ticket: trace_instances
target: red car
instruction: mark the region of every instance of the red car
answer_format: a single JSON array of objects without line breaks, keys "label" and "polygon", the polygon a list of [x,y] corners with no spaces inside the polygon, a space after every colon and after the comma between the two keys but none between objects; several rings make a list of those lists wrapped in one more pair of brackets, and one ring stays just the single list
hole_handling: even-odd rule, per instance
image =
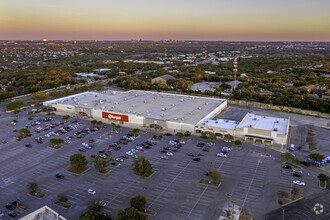
[{"label": "red car", "polygon": [[41,133],[40,130],[35,130],[36,133]]}]

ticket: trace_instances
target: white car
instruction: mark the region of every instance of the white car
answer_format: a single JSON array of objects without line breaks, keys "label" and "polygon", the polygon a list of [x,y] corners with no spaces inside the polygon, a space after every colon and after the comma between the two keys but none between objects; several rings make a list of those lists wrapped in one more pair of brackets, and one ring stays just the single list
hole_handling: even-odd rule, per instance
[{"label": "white car", "polygon": [[305,186],[305,183],[301,181],[297,180],[293,180],[293,183],[301,186]]},{"label": "white car", "polygon": [[173,156],[175,155],[171,152],[169,152],[165,154],[167,155],[165,156]]},{"label": "white car", "polygon": [[170,157],[163,155],[165,156],[161,156],[161,159],[165,159],[168,160],[169,158]]},{"label": "white car", "polygon": [[96,194],[96,191],[92,189],[88,189],[88,193],[92,195]]},{"label": "white car", "polygon": [[43,135],[46,137],[50,137],[50,135],[48,134]]},{"label": "white car", "polygon": [[185,144],[185,141],[180,141],[179,143],[183,145]]},{"label": "white car", "polygon": [[218,153],[217,156],[220,157],[226,158],[227,156],[227,154],[222,153]]},{"label": "white car", "polygon": [[130,151],[126,152],[126,154],[132,156],[134,154]]},{"label": "white car", "polygon": [[121,162],[125,161],[124,160],[120,158],[116,158],[116,161]]}]

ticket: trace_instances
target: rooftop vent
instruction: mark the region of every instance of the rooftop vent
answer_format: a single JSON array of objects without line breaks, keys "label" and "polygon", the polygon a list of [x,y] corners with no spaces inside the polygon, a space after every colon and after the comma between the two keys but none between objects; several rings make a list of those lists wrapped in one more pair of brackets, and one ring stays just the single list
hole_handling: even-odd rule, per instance
[{"label": "rooftop vent", "polygon": [[135,94],[136,98],[138,95],[139,94]]},{"label": "rooftop vent", "polygon": [[253,120],[258,120],[255,118],[253,118]]},{"label": "rooftop vent", "polygon": [[89,104],[86,103],[82,105],[86,106]]},{"label": "rooftop vent", "polygon": [[118,103],[120,102],[115,102],[116,105],[120,104]]},{"label": "rooftop vent", "polygon": [[126,110],[122,110],[122,112],[126,112]]},{"label": "rooftop vent", "polygon": [[183,98],[179,101],[184,102],[184,99]]},{"label": "rooftop vent", "polygon": [[164,114],[160,114],[161,117],[164,117]]},{"label": "rooftop vent", "polygon": [[148,109],[146,112],[147,113],[149,113]]},{"label": "rooftop vent", "polygon": [[111,106],[111,108],[115,108],[115,106]]},{"label": "rooftop vent", "polygon": [[111,93],[114,95],[117,93],[114,91]]},{"label": "rooftop vent", "polygon": [[172,104],[172,106],[175,106],[175,104]]},{"label": "rooftop vent", "polygon": [[152,114],[149,113],[146,115],[150,116]]},{"label": "rooftop vent", "polygon": [[157,99],[156,95],[154,98],[155,99]]},{"label": "rooftop vent", "polygon": [[139,111],[139,115],[142,115],[144,113],[140,112]]},{"label": "rooftop vent", "polygon": [[144,100],[144,103],[147,103],[147,100]]},{"label": "rooftop vent", "polygon": [[279,121],[275,121],[275,123],[279,123]]},{"label": "rooftop vent", "polygon": [[103,106],[102,109],[105,109],[105,106]]},{"label": "rooftop vent", "polygon": [[132,107],[136,107],[135,103],[134,105],[133,103]]},{"label": "rooftop vent", "polygon": [[95,95],[95,97],[98,97],[98,95]]},{"label": "rooftop vent", "polygon": [[248,126],[252,128],[252,125],[250,125]]},{"label": "rooftop vent", "polygon": [[135,111],[131,112],[134,114],[137,112]]},{"label": "rooftop vent", "polygon": [[191,112],[188,114],[193,115],[193,113]]},{"label": "rooftop vent", "polygon": [[193,101],[195,98],[196,97],[192,97]]},{"label": "rooftop vent", "polygon": [[272,129],[275,131],[278,131],[278,129],[276,128]]},{"label": "rooftop vent", "polygon": [[204,104],[209,105],[209,103],[207,102]]},{"label": "rooftop vent", "polygon": [[128,98],[124,98],[125,102],[127,99]]},{"label": "rooftop vent", "polygon": [[167,109],[165,108],[161,108],[162,111],[165,111]]},{"label": "rooftop vent", "polygon": [[132,111],[129,110],[126,112],[130,113]]},{"label": "rooftop vent", "polygon": [[203,108],[199,107],[197,108],[200,110]]},{"label": "rooftop vent", "polygon": [[216,124],[218,124],[218,121],[215,121]]},{"label": "rooftop vent", "polygon": [[74,98],[73,101],[76,102],[79,100]]},{"label": "rooftop vent", "polygon": [[202,124],[205,125],[205,123]]},{"label": "rooftop vent", "polygon": [[177,116],[176,118],[175,116],[174,120],[178,120]]},{"label": "rooftop vent", "polygon": [[183,121],[186,119],[183,117],[180,119]]}]

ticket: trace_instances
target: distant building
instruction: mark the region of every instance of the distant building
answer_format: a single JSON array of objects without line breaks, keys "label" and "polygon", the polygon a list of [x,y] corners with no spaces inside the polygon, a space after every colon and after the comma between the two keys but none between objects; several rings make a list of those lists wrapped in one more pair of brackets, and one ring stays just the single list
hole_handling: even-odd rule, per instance
[{"label": "distant building", "polygon": [[152,84],[165,83],[170,79],[175,79],[175,77],[168,75],[162,75],[164,76],[160,76],[153,79],[151,81]]},{"label": "distant building", "polygon": [[77,76],[85,78],[90,78],[101,77],[99,78],[105,77],[103,75],[99,75],[94,73],[76,73]]},{"label": "distant building", "polygon": [[35,219],[42,220],[66,220],[66,218],[65,218],[58,213],[53,210],[47,206],[44,206],[40,208],[25,216],[19,219],[20,220],[37,220]]},{"label": "distant building", "polygon": [[93,72],[101,73],[106,72],[112,70],[107,68],[106,68],[103,68],[99,69],[94,69]]},{"label": "distant building", "polygon": [[126,72],[119,72],[118,75],[121,76],[126,76],[127,75]]},{"label": "distant building", "polygon": [[217,73],[215,72],[209,71],[205,71],[206,75],[207,74],[213,75]]}]

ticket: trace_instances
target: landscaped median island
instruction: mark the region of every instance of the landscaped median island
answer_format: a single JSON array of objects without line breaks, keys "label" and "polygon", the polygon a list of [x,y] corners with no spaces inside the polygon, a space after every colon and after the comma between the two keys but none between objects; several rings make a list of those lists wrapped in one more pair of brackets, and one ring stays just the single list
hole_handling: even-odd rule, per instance
[{"label": "landscaped median island", "polygon": [[277,195],[278,195],[277,203],[282,206],[295,202],[301,199],[302,199],[302,197],[298,195],[300,190],[299,189],[297,186],[293,186],[292,189],[290,196],[287,192],[281,191],[279,191]]},{"label": "landscaped median island", "polygon": [[67,171],[74,174],[79,175],[83,173],[88,171],[91,168],[87,167],[88,161],[87,162],[85,155],[84,157],[81,153],[77,153],[70,156],[70,160],[71,168],[70,167]]},{"label": "landscaped median island", "polygon": [[46,194],[42,192],[38,191],[38,186],[36,182],[29,182],[28,185],[28,190],[29,190],[28,194],[34,197],[39,198],[39,199],[44,197]]},{"label": "landscaped median island", "polygon": [[67,208],[66,209],[73,207],[72,206],[69,202],[68,204],[68,199],[66,195],[64,193],[60,193],[60,195],[59,193],[57,199],[54,203],[54,204],[63,208]]},{"label": "landscaped median island", "polygon": [[318,176],[319,182],[320,189],[321,188],[325,189],[326,187],[328,179],[329,181],[329,176],[326,175],[322,173],[321,172]]},{"label": "landscaped median island", "polygon": [[206,173],[206,176],[208,176],[208,179],[201,179],[199,183],[205,185],[214,187],[219,188],[221,184],[221,180],[222,178],[221,174],[217,171],[214,171]]},{"label": "landscaped median island", "polygon": [[64,143],[64,140],[59,138],[60,139],[52,138],[54,139],[50,139],[50,141],[51,145],[47,146],[54,149],[60,149],[64,146],[60,145]]}]

